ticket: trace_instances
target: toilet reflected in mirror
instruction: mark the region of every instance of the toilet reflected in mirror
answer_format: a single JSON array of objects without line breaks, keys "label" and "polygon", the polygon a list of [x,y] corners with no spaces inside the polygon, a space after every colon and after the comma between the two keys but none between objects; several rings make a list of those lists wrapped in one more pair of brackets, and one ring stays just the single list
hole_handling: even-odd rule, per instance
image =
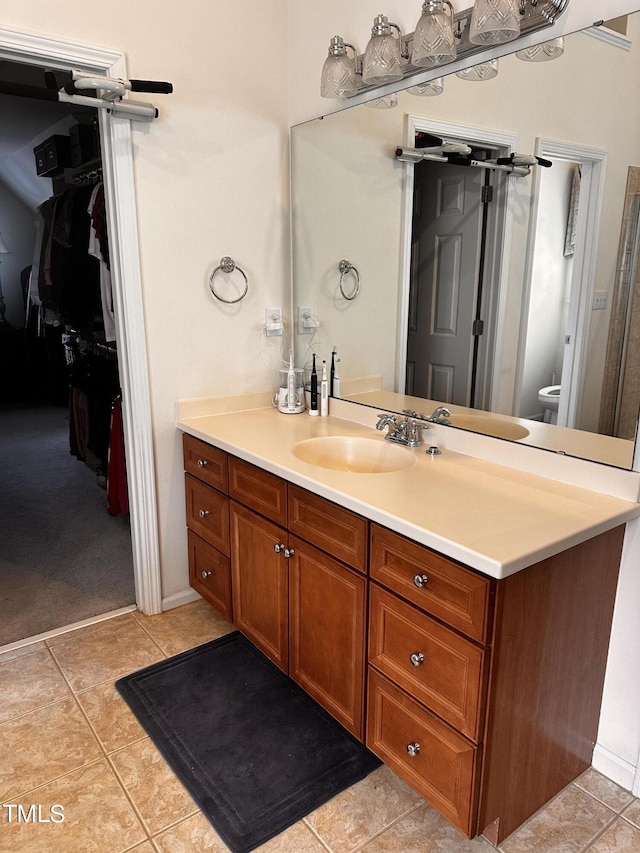
[{"label": "toilet reflected in mirror", "polygon": [[543,421],[546,423],[556,424],[560,399],[561,385],[546,386],[538,391],[538,402],[542,405],[544,410],[543,417]]}]

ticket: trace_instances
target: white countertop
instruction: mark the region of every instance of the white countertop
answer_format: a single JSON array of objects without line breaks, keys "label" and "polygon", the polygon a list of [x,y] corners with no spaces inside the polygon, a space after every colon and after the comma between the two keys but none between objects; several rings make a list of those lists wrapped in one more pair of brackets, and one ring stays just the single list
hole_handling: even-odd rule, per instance
[{"label": "white countertop", "polygon": [[494,578],[502,578],[639,516],[640,504],[552,480],[446,449],[439,456],[429,457],[423,447],[407,451],[416,456],[416,464],[409,468],[388,473],[362,474],[328,469],[303,462],[291,450],[297,442],[317,436],[340,435],[361,436],[384,442],[383,433],[343,418],[280,414],[274,407],[208,414],[189,406],[181,407],[177,428],[417,541]]}]

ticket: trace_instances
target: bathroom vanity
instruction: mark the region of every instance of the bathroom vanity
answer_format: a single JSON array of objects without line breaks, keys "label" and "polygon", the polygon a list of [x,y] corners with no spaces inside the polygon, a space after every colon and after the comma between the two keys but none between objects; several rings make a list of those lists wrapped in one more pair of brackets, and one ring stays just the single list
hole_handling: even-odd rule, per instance
[{"label": "bathroom vanity", "polygon": [[376,473],[357,473],[303,461],[295,450],[317,439],[341,437],[347,443],[378,441],[380,451],[389,446],[379,432],[343,418],[288,417],[271,408],[222,414],[179,417],[183,440],[191,585],[295,681],[469,838],[482,833],[495,845],[590,765],[597,728],[625,521],[640,515],[639,504],[601,495],[449,451],[429,458],[424,447],[410,450],[402,468]]}]

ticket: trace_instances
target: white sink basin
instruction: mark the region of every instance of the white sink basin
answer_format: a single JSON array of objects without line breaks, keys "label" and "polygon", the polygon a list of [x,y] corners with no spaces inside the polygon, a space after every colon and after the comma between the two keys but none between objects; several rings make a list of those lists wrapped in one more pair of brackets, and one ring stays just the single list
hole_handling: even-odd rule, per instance
[{"label": "white sink basin", "polygon": [[312,465],[335,470],[361,474],[386,473],[408,468],[415,464],[417,458],[408,449],[379,440],[353,436],[327,436],[313,438],[301,441],[293,446],[292,451],[297,458]]},{"label": "white sink basin", "polygon": [[459,413],[452,413],[449,419],[451,425],[490,436],[514,440],[522,439],[529,435],[529,430],[521,425],[499,417],[481,414]]}]

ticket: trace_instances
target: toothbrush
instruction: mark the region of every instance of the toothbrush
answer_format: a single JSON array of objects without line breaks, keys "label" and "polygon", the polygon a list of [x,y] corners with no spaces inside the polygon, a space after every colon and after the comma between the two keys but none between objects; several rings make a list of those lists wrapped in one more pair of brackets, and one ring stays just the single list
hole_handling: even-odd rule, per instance
[{"label": "toothbrush", "polygon": [[334,396],[334,388],[335,368],[335,364],[336,348],[334,345],[331,355],[330,381],[329,388],[329,396],[332,397]]},{"label": "toothbrush", "polygon": [[293,363],[293,352],[290,348],[289,354],[290,358],[289,363],[289,367],[287,377],[287,407],[290,413],[296,409],[296,385],[294,368]]},{"label": "toothbrush", "polygon": [[316,367],[316,354],[313,352],[313,363],[311,375],[311,384],[310,401],[309,416],[318,416],[318,381]]},{"label": "toothbrush", "polygon": [[328,415],[328,384],[327,375],[326,360],[323,360],[322,365],[321,395],[320,408],[320,413],[323,417]]}]

